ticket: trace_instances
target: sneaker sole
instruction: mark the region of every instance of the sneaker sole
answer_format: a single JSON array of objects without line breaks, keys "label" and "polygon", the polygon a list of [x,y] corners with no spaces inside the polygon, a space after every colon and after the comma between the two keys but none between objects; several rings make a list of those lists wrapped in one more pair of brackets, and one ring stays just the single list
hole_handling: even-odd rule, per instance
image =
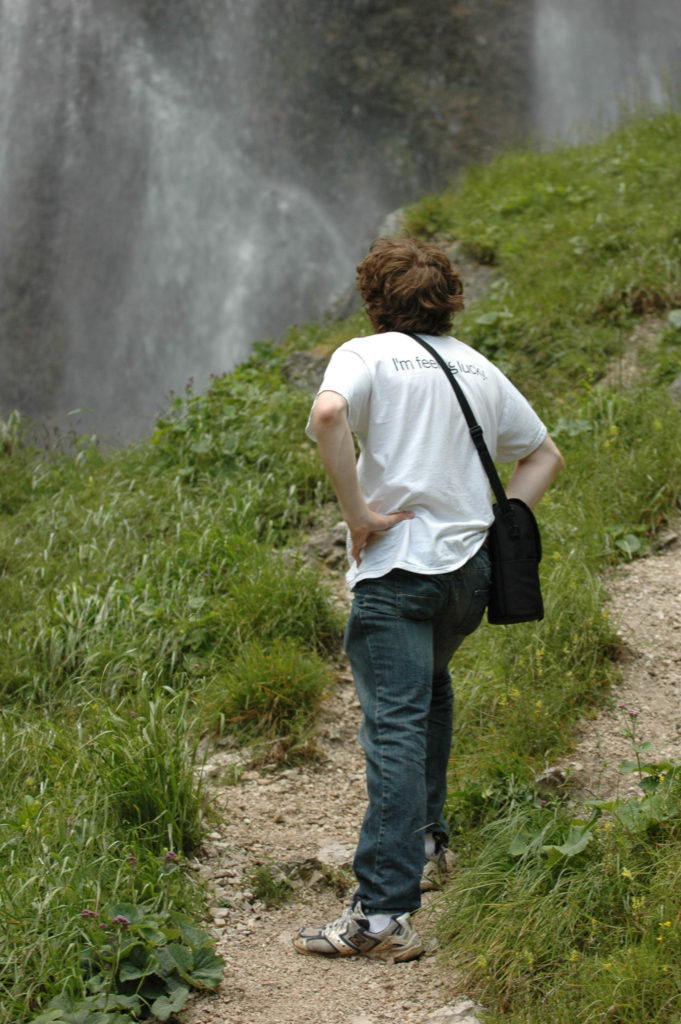
[{"label": "sneaker sole", "polygon": [[405,948],[399,949],[388,947],[382,950],[379,948],[360,955],[363,955],[370,959],[376,960],[387,963],[398,963],[407,962],[418,958],[425,952],[425,948],[420,939],[418,942]]},{"label": "sneaker sole", "polygon": [[425,952],[425,948],[420,939],[405,947],[386,946],[383,948],[379,947],[365,952],[355,949],[328,951],[321,951],[308,948],[304,939],[296,935],[293,940],[293,946],[297,952],[304,955],[319,956],[328,959],[332,959],[353,956],[360,956],[388,963],[397,963],[406,962],[418,958]]}]

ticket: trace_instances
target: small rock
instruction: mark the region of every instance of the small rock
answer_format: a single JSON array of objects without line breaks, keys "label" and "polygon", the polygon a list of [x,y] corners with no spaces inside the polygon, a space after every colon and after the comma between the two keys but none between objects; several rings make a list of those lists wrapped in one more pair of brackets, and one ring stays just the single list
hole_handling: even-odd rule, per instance
[{"label": "small rock", "polygon": [[564,785],[566,780],[565,773],[561,767],[557,766],[553,766],[545,769],[536,779],[539,788],[544,791],[557,789]]},{"label": "small rock", "polygon": [[317,889],[324,888],[326,885],[326,879],[322,872],[318,871],[314,871],[306,880],[308,888]]},{"label": "small rock", "polygon": [[335,842],[320,848],[317,853],[318,860],[323,863],[338,866],[348,863],[352,857],[352,852],[339,843]]},{"label": "small rock", "polygon": [[452,1011],[460,1017],[481,1012],[481,1008],[476,1006],[476,1004],[471,1000],[464,999],[456,1002],[451,1008]]},{"label": "small rock", "polygon": [[470,1000],[465,999],[458,1001],[454,1004],[442,1008],[429,1013],[426,1019],[427,1024],[480,1024],[479,1020],[475,1013],[483,1012]]}]

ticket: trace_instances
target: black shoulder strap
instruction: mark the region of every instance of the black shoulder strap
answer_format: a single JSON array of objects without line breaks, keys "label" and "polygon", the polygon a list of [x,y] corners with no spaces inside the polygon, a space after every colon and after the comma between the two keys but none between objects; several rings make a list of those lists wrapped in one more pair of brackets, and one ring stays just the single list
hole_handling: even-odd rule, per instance
[{"label": "black shoulder strap", "polygon": [[436,349],[417,335],[406,331],[401,332],[406,334],[425,348],[439,364],[447,376],[458,400],[467,423],[471,437],[479,455],[497,501],[504,515],[512,510],[484,439],[483,430],[477,422],[469,404],[461,388],[446,362]]}]

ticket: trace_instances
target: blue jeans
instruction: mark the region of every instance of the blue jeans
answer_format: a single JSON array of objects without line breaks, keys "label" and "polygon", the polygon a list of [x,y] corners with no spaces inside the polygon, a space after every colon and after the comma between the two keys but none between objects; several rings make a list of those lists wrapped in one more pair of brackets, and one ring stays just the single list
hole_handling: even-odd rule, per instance
[{"label": "blue jeans", "polygon": [[489,596],[490,562],[485,546],[461,569],[443,574],[423,575],[396,569],[382,577],[358,581],[344,640],[364,718],[358,737],[366,755],[368,803],[354,859],[358,887],[355,896],[366,912],[397,914],[420,907],[420,880],[424,862],[424,838],[427,831],[446,838],[449,829],[443,818],[453,719],[453,696],[448,664],[456,648],[479,625]]}]

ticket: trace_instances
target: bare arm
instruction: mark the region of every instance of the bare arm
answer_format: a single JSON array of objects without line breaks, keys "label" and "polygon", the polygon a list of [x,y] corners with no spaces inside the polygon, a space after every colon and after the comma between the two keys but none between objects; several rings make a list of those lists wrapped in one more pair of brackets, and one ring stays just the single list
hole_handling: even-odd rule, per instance
[{"label": "bare arm", "polygon": [[551,483],[564,467],[565,463],[562,455],[552,439],[547,435],[542,443],[529,455],[517,462],[512,473],[506,490],[509,498],[514,497],[522,500],[532,508],[537,504]]},{"label": "bare arm", "polygon": [[351,535],[353,556],[358,564],[361,559],[361,552],[370,540],[372,534],[385,531],[402,520],[414,517],[412,512],[402,511],[385,515],[375,512],[368,507],[361,493],[357,475],[354,444],[347,416],[347,401],[339,394],[332,391],[325,391],[318,395],[311,416],[311,425],[316,437],[321,460],[329,477]]}]

